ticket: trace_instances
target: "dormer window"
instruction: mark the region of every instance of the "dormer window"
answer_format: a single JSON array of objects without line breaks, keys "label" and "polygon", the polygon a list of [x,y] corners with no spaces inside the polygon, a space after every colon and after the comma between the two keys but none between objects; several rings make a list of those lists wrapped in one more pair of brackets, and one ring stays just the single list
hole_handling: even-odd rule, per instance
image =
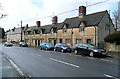
[{"label": "dormer window", "polygon": [[79,32],[84,32],[85,26],[85,22],[84,21],[82,22],[81,23],[79,27]]},{"label": "dormer window", "polygon": [[54,29],[52,27],[51,31],[51,35],[55,34],[54,33]]},{"label": "dormer window", "polygon": [[67,28],[66,23],[63,27],[63,33],[67,33]]},{"label": "dormer window", "polygon": [[34,32],[34,36],[36,34],[35,30]]},{"label": "dormer window", "polygon": [[79,32],[84,32],[84,27],[79,27]]},{"label": "dormer window", "polygon": [[39,34],[41,32],[38,30],[37,29],[36,34]]},{"label": "dormer window", "polygon": [[44,34],[43,33],[42,29],[41,31],[40,29],[40,35]]}]

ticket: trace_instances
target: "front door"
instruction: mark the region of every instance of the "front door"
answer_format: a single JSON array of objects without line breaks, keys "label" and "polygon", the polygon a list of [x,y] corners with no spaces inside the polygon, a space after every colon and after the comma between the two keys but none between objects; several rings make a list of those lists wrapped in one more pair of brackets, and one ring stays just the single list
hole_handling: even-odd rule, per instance
[{"label": "front door", "polygon": [[35,40],[35,46],[37,46],[37,40]]},{"label": "front door", "polygon": [[41,45],[40,44],[40,40],[38,40],[38,45],[37,46]]},{"label": "front door", "polygon": [[56,45],[56,40],[54,40],[54,45]]}]

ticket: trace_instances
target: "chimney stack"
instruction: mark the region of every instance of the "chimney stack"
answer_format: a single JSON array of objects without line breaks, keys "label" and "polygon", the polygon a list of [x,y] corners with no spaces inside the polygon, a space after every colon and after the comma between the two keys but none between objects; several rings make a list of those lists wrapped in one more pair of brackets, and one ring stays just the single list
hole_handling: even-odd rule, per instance
[{"label": "chimney stack", "polygon": [[81,16],[82,14],[82,16],[86,15],[86,7],[84,6],[79,6],[79,16]]},{"label": "chimney stack", "polygon": [[28,24],[26,24],[26,28],[28,28]]},{"label": "chimney stack", "polygon": [[40,27],[41,23],[40,21],[36,21],[36,26],[39,27]]},{"label": "chimney stack", "polygon": [[53,17],[52,18],[52,24],[56,24],[58,22],[58,18],[59,17],[55,16]]}]

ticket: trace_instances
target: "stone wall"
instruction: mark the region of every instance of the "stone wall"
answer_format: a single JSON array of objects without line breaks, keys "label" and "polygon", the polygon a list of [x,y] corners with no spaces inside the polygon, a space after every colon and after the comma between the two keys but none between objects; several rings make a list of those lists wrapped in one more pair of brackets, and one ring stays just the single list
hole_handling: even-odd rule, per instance
[{"label": "stone wall", "polygon": [[105,49],[110,52],[119,52],[120,54],[120,45],[116,45],[116,43],[105,43]]}]

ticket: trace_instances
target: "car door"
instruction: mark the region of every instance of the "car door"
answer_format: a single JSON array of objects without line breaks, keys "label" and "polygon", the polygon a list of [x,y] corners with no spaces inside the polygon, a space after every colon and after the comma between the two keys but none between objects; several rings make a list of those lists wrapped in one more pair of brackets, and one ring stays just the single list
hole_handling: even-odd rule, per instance
[{"label": "car door", "polygon": [[82,53],[87,55],[89,53],[87,45],[83,44],[82,47]]}]

